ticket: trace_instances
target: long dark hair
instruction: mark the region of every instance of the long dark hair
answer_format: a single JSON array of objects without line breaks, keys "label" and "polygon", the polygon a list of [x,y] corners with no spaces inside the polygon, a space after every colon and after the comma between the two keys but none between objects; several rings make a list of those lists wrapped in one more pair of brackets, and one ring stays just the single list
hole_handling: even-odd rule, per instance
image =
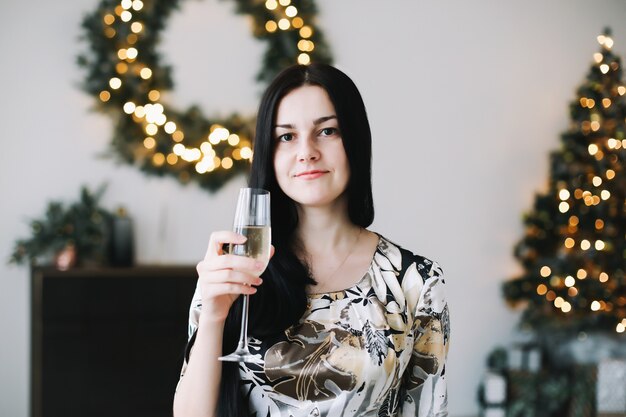
[{"label": "long dark hair", "polygon": [[[250,298],[250,321],[249,332],[253,337],[266,338],[278,334],[298,322],[305,310],[307,302],[305,288],[306,284],[314,284],[307,267],[294,253],[294,233],[298,224],[298,215],[295,202],[283,193],[277,182],[273,166],[274,144],[274,128],[278,106],[282,98],[293,90],[304,85],[315,85],[324,88],[334,106],[345,150],[350,168],[350,178],[346,190],[349,218],[356,226],[367,227],[373,222],[374,214],[371,180],[371,133],[364,103],[356,86],[350,78],[340,70],[325,64],[295,65],[282,71],[269,86],[262,97],[258,111],[254,144],[254,155],[248,183],[250,187],[267,189],[271,192],[272,242],[276,251],[262,277],[264,281],[255,295]],[[248,417],[248,399],[242,392],[237,364],[224,362],[223,366],[218,407],[218,417]],[[239,299],[230,310],[225,326],[223,347],[224,353],[234,350],[237,344],[240,328],[241,305]]]}]

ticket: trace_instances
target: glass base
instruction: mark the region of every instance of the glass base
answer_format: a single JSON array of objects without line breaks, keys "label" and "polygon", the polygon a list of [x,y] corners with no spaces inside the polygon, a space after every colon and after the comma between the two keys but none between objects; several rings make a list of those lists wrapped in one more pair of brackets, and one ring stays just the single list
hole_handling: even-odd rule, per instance
[{"label": "glass base", "polygon": [[253,354],[246,349],[237,349],[236,351],[228,355],[217,358],[221,361],[237,362],[256,363],[254,364],[264,365],[264,362],[260,354]]}]

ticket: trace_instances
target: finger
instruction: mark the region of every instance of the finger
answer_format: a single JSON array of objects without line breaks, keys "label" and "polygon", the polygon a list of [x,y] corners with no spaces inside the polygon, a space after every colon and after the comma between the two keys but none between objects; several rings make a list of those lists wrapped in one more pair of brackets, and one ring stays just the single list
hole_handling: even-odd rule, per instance
[{"label": "finger", "polygon": [[229,243],[240,244],[244,243],[248,239],[242,235],[232,231],[216,231],[211,234],[206,254],[204,260],[208,259],[214,256],[222,255],[222,246]]},{"label": "finger", "polygon": [[210,260],[201,262],[198,267],[205,271],[215,271],[225,269],[231,269],[246,272],[253,275],[258,275],[265,269],[265,264],[250,257],[237,255],[225,254],[220,256],[214,257]]},{"label": "finger", "polygon": [[241,284],[229,283],[220,283],[218,284],[212,284],[208,286],[207,290],[206,295],[210,297],[214,297],[223,295],[240,294],[253,294],[257,292],[257,289],[254,287]]},{"label": "finger", "polygon": [[259,276],[233,270],[223,269],[224,270],[212,271],[209,273],[201,274],[199,279],[201,285],[206,284],[233,283],[251,285],[260,285],[263,281]]},{"label": "finger", "polygon": [[273,256],[275,252],[275,248],[272,244],[271,246],[269,259],[271,259]]}]

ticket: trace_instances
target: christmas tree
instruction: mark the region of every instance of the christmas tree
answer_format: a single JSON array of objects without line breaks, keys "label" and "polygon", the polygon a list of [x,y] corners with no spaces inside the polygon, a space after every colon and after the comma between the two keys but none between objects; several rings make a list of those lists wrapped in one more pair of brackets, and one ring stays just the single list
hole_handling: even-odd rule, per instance
[{"label": "christmas tree", "polygon": [[570,104],[571,126],[561,137],[561,148],[550,155],[550,175],[547,192],[536,195],[533,210],[524,215],[525,234],[515,247],[514,254],[525,270],[521,275],[505,283],[503,288],[506,299],[514,304],[526,304],[521,323],[539,331],[549,331],[557,328],[578,331],[594,329],[610,329],[622,334],[626,329],[626,173],[623,168],[626,157],[626,88],[622,82],[622,69],[619,57],[612,52],[613,42],[610,30],[606,29],[603,35],[598,36],[600,51],[593,55],[593,63],[584,83],[578,88],[576,100]]}]

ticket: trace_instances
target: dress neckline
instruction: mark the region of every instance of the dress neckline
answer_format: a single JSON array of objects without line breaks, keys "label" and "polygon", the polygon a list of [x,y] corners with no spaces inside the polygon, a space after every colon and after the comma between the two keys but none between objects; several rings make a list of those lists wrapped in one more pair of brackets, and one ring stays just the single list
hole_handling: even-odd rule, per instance
[{"label": "dress neckline", "polygon": [[346,288],[338,290],[321,292],[307,293],[307,298],[318,298],[321,296],[335,294],[339,293],[343,293],[347,291],[356,287],[362,283],[368,275],[368,271],[369,272],[373,266],[376,254],[381,251],[381,243],[383,238],[382,235],[376,232],[372,232],[378,236],[378,241],[370,262],[367,269],[358,281],[350,286]]}]

